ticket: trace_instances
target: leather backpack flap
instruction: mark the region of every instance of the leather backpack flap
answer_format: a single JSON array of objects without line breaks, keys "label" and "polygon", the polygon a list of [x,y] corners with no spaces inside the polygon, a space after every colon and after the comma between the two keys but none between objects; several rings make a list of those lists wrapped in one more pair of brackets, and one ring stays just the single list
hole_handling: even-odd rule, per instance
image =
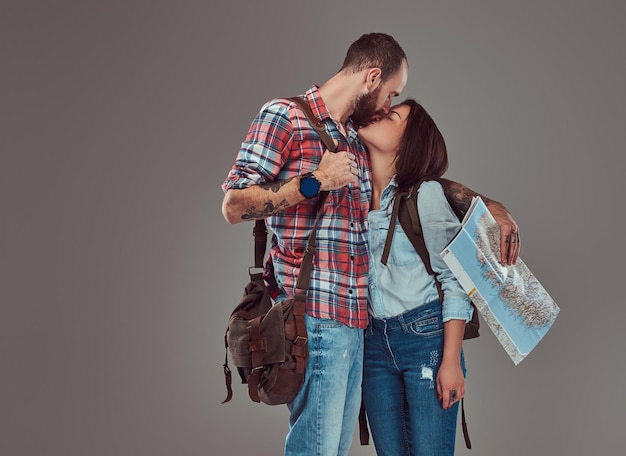
[{"label": "leather backpack flap", "polygon": [[250,335],[250,321],[263,315],[271,309],[272,305],[268,291],[261,280],[251,280],[245,287],[243,295],[240,301],[231,314],[228,323],[225,335],[225,340],[227,349],[235,366],[252,368],[252,362],[250,358],[250,349],[249,345]]},{"label": "leather backpack flap", "polygon": [[[263,357],[263,363],[266,364],[280,363],[285,361],[286,355],[285,344],[286,344],[284,315],[282,302],[272,307],[261,320],[260,329],[260,335],[262,342],[261,348],[264,350]],[[254,344],[254,339],[249,343]]]},{"label": "leather backpack flap", "polygon": [[[263,364],[270,364],[285,361],[285,336],[284,319],[281,305],[275,305],[264,316],[251,320],[235,316],[231,317],[228,327],[227,336],[228,349],[233,365],[244,368],[252,368],[254,363],[252,355],[253,351],[260,352],[263,360]],[[259,326],[258,335],[255,335],[254,327],[255,319]]]},{"label": "leather backpack flap", "polygon": [[231,317],[245,318],[250,320],[266,313],[272,306],[271,300],[267,289],[262,279],[248,281],[245,287],[243,295],[238,304],[232,312]]}]

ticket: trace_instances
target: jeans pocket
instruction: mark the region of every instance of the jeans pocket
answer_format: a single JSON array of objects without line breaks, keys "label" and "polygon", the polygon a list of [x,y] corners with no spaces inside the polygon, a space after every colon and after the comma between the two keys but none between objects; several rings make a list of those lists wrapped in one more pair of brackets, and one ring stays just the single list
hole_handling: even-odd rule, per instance
[{"label": "jeans pocket", "polygon": [[319,318],[318,316],[317,321],[317,327],[320,328],[338,328],[344,325],[338,321],[333,319],[323,318]]},{"label": "jeans pocket", "polygon": [[443,324],[440,317],[430,317],[422,319],[409,323],[408,326],[409,330],[414,334],[418,336],[430,336],[439,335],[443,330]]}]

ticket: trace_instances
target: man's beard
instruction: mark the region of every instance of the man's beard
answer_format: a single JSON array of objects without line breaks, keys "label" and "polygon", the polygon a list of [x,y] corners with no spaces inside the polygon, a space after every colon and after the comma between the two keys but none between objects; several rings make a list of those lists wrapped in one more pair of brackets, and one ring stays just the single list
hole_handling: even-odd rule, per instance
[{"label": "man's beard", "polygon": [[380,85],[375,91],[370,93],[359,96],[355,102],[354,112],[351,116],[352,120],[358,128],[365,126],[372,122],[377,116],[384,115],[384,111],[382,109],[376,110],[377,99],[382,87]]}]

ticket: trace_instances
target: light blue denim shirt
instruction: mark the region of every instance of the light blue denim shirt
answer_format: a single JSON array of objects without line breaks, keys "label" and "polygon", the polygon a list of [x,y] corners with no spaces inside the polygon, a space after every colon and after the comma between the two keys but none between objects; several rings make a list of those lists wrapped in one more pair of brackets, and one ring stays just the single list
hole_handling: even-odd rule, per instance
[{"label": "light blue denim shirt", "polygon": [[[377,318],[389,318],[438,299],[438,293],[434,279],[428,273],[419,255],[397,221],[389,257],[386,266],[381,263],[382,254],[389,227],[394,195],[397,188],[395,176],[381,194],[381,209],[370,211],[368,216],[370,256],[368,306],[370,314]],[[421,183],[418,195],[418,207],[425,243],[429,252],[432,270],[437,274],[444,292],[443,313],[443,321],[454,319],[471,320],[472,310],[469,298],[439,254],[460,228],[460,222],[449,205],[440,184],[435,181]]]}]

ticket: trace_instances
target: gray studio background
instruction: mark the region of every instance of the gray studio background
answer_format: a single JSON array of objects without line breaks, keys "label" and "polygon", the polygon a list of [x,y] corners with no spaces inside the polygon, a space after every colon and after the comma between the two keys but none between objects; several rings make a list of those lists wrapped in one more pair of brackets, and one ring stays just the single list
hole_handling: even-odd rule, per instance
[{"label": "gray studio background", "polygon": [[[0,13],[1,87],[0,184],[0,455],[121,456],[280,455],[287,426],[286,408],[251,403],[242,384],[234,384],[234,400],[225,405],[223,334],[227,318],[240,296],[252,257],[251,224],[228,225],[221,216],[222,184],[254,114],[268,98],[301,93],[313,83],[321,84],[338,70],[349,44],[366,31],[391,32],[405,48],[410,62],[409,82],[403,94],[422,100],[446,136],[451,162],[448,176],[504,203],[521,226],[523,259],[561,307],[561,315],[536,350],[516,368],[485,325],[480,339],[466,343],[468,370],[466,408],[474,449],[467,452],[460,438],[457,455],[622,455],[624,450],[624,286],[623,197],[626,63],[624,57],[626,7],[618,1],[322,1],[318,2],[80,1],[3,1]],[[375,455],[375,449],[354,444],[350,455]]]}]

